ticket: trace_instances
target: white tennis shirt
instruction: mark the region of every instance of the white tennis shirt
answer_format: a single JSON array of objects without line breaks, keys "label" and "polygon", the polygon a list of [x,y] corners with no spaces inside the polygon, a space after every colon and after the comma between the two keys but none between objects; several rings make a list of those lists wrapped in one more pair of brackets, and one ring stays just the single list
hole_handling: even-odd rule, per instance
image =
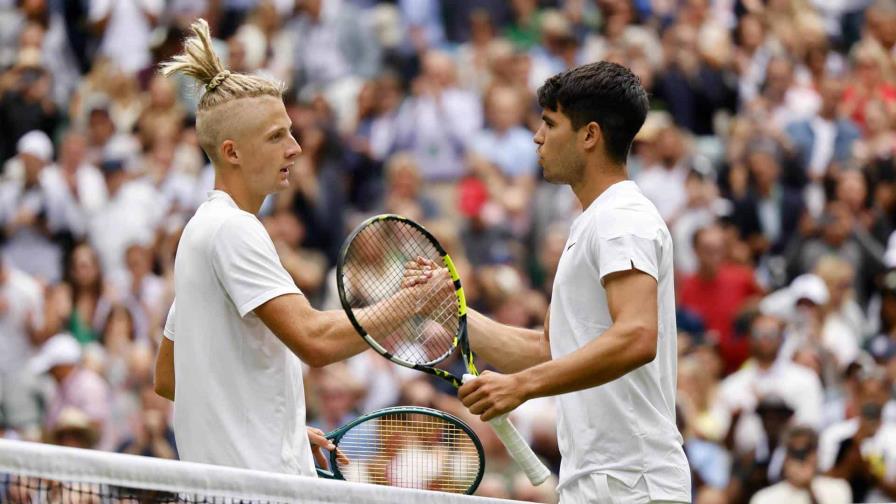
[{"label": "white tennis shirt", "polygon": [[268,300],[287,293],[302,294],[282,266],[268,233],[256,216],[239,209],[227,193],[213,190],[188,223],[179,242],[175,264],[175,302],[168,315],[164,335],[174,341],[175,389],[174,431],[181,460],[313,476],[315,472],[305,427],[305,410],[301,362],[263,323],[252,311]]},{"label": "white tennis shirt", "polygon": [[558,396],[558,440],[562,458],[558,491],[582,476],[593,473],[609,475],[632,487],[643,477],[652,500],[691,502],[690,475],[675,417],[677,353],[672,241],[668,229],[655,207],[631,180],[609,186],[574,222],[555,276],[550,313],[550,340],[552,355],[555,359],[574,352],[602,334],[612,325],[603,280],[609,274],[634,268],[648,274],[658,281],[658,344],[656,358],[650,363],[604,385]]}]

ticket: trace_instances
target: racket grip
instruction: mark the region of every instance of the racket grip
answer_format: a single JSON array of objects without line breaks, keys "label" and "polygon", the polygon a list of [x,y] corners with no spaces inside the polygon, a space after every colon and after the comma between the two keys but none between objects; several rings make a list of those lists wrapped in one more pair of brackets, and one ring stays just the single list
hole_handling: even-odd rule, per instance
[{"label": "racket grip", "polygon": [[550,471],[537,457],[510,421],[505,414],[488,421],[501,441],[505,446],[511,456],[523,470],[533,485],[539,485],[545,481],[551,475]]},{"label": "racket grip", "polygon": [[[523,470],[532,484],[537,486],[547,480],[551,473],[549,469],[540,461],[521,435],[510,421],[506,413],[488,421],[491,426],[514,460]],[[462,377],[464,382],[477,378],[473,375],[467,373]]]}]

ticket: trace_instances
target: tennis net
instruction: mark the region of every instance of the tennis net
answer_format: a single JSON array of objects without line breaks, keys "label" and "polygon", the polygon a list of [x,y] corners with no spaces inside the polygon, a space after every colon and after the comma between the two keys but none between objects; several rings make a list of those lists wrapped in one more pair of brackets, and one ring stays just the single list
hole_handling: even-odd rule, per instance
[{"label": "tennis net", "polygon": [[70,503],[74,504],[143,503],[343,503],[347,504],[412,502],[432,504],[506,504],[512,501],[321,479],[111,453],[0,439],[0,503]]}]

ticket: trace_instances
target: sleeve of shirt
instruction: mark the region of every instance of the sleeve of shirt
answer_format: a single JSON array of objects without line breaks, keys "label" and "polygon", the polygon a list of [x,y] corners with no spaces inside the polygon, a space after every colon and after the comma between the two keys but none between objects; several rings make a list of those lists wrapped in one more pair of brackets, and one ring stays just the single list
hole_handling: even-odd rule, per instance
[{"label": "sleeve of shirt", "polygon": [[282,295],[291,293],[302,294],[283,267],[268,233],[254,216],[241,214],[228,219],[221,227],[213,240],[212,263],[219,280],[242,317],[269,300]]},{"label": "sleeve of shirt", "polygon": [[595,232],[594,243],[591,250],[597,250],[597,265],[601,284],[607,276],[620,271],[627,271],[631,269],[643,271],[659,282],[659,254],[660,246],[658,233],[654,233],[654,238],[645,237],[642,230],[636,231],[634,225],[631,232],[624,231],[620,233],[605,234],[600,232]]},{"label": "sleeve of shirt", "polygon": [[176,299],[172,303],[169,309],[164,328],[163,334],[168,340],[175,341],[175,329],[174,325],[175,313],[176,309],[175,307]]}]

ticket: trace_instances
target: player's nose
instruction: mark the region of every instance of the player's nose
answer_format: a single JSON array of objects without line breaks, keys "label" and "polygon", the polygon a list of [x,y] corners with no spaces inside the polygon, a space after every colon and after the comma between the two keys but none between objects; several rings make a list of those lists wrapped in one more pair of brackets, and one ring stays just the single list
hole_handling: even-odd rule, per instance
[{"label": "player's nose", "polygon": [[292,159],[296,157],[302,153],[302,148],[292,135],[289,135],[292,141],[286,152],[287,159]]}]

